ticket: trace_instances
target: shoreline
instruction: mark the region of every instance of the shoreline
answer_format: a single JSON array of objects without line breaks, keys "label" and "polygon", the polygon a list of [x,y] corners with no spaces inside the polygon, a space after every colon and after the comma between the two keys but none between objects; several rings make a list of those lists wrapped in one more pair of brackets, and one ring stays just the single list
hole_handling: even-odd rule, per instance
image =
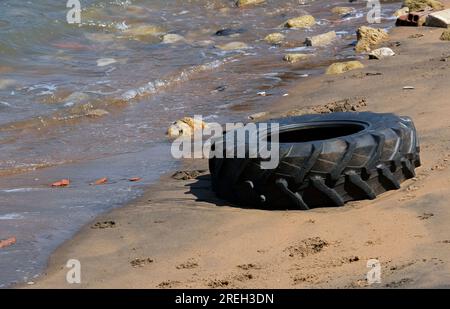
[{"label": "shoreline", "polygon": [[[362,109],[377,112],[392,112],[412,116],[422,137],[423,167],[418,170],[418,178],[403,184],[401,190],[388,192],[371,201],[352,202],[341,208],[323,208],[306,212],[294,211],[267,211],[237,208],[225,206],[213,196],[208,187],[207,173],[198,179],[185,181],[172,179],[168,173],[149,188],[141,199],[98,217],[51,254],[47,271],[31,286],[22,284],[17,287],[104,288],[108,287],[179,288],[237,287],[252,288],[365,287],[366,261],[371,258],[380,258],[383,271],[383,287],[441,287],[450,284],[450,258],[445,254],[450,236],[446,223],[450,217],[450,210],[445,209],[449,193],[445,189],[449,182],[450,130],[443,116],[450,113],[450,107],[446,105],[445,85],[450,81],[449,63],[440,61],[443,53],[450,52],[447,42],[439,42],[441,28],[417,28],[395,28],[390,33],[390,44],[400,41],[400,46],[392,46],[398,56],[382,60],[363,60],[366,68],[335,76],[325,75],[303,80],[289,90],[289,96],[281,99],[267,111],[272,119],[300,107],[323,105],[349,98],[364,97],[368,106]],[[69,258],[78,258],[82,264],[82,285],[68,285],[65,281],[65,264]],[[289,251],[308,242],[318,242],[323,245],[319,251],[290,257]],[[185,170],[207,169],[206,161],[183,162]],[[113,228],[91,229],[94,222],[116,222]],[[413,33],[423,33],[424,37],[413,39],[407,38]],[[411,85],[416,89],[406,92],[402,87]],[[422,103],[428,108],[424,111],[416,102]],[[380,73],[383,75],[369,75],[365,73]],[[398,76],[405,76],[405,80],[399,80]]]}]

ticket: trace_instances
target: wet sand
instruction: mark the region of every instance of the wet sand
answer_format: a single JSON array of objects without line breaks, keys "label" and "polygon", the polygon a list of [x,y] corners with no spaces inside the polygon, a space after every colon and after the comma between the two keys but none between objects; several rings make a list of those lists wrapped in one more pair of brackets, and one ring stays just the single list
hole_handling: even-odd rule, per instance
[{"label": "wet sand", "polygon": [[[211,192],[208,171],[193,180],[175,180],[169,174],[162,177],[157,185],[151,187],[142,199],[97,218],[52,255],[47,271],[30,287],[47,288],[263,288],[316,288],[320,287],[351,288],[366,287],[367,260],[374,258],[380,260],[382,282],[369,287],[398,287],[407,288],[430,287],[450,287],[450,189],[450,136],[448,86],[450,82],[450,61],[441,61],[443,57],[450,56],[450,44],[439,40],[442,28],[399,28],[392,31],[389,45],[398,54],[394,57],[382,60],[363,60],[366,68],[335,76],[324,75],[304,80],[289,90],[289,96],[283,98],[268,111],[271,118],[305,106],[317,106],[357,96],[366,98],[367,106],[362,109],[377,112],[391,112],[412,117],[421,137],[423,166],[417,170],[417,177],[402,184],[402,189],[385,193],[373,201],[352,202],[341,208],[325,208],[308,211],[264,211],[231,207],[225,202],[216,199]],[[81,262],[82,282],[79,286],[66,284],[66,262],[70,259],[77,259]],[[207,161],[184,161],[185,170],[207,169]],[[417,32],[425,35],[419,38],[408,38]],[[403,86],[413,86],[415,90],[403,90]]]}]

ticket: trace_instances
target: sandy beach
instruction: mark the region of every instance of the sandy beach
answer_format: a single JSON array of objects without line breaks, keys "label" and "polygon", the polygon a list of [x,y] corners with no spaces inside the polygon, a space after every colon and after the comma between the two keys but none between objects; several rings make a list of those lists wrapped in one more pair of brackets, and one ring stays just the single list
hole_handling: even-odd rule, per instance
[{"label": "sandy beach", "polygon": [[[185,180],[174,179],[171,172],[164,176],[138,200],[127,206],[102,215],[84,227],[75,237],[58,248],[51,257],[46,272],[30,285],[22,286],[33,288],[385,288],[415,288],[450,287],[450,204],[450,135],[448,86],[450,82],[450,44],[439,39],[443,29],[423,27],[401,27],[390,32],[390,41],[383,45],[394,49],[396,56],[380,60],[361,60],[366,68],[337,75],[324,75],[303,80],[289,90],[289,95],[281,99],[268,110],[268,119],[295,113],[300,107],[319,106],[347,99],[363,98],[367,106],[358,107],[360,111],[387,112],[410,116],[414,121],[421,139],[422,166],[417,171],[417,177],[402,184],[402,189],[383,194],[373,201],[352,202],[341,208],[321,208],[308,211],[266,211],[233,207],[215,198],[210,189],[209,173],[206,160],[184,161],[183,171],[199,171],[199,176]],[[82,263],[82,284],[69,285],[66,281],[66,262],[70,259],[77,259]],[[378,259],[381,263],[383,283],[368,286],[366,279],[368,259]],[[406,85],[415,89],[403,90]]]}]

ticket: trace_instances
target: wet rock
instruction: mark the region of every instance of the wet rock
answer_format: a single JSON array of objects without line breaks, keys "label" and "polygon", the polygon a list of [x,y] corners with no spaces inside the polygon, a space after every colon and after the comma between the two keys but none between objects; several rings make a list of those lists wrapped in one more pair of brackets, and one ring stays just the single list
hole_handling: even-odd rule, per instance
[{"label": "wet rock", "polygon": [[3,90],[13,86],[17,83],[15,80],[9,79],[0,79],[0,90]]},{"label": "wet rock", "polygon": [[448,29],[444,31],[441,35],[440,40],[449,41],[450,41],[450,29]]},{"label": "wet rock", "polygon": [[97,66],[100,67],[107,66],[113,64],[117,62],[118,61],[112,58],[102,58],[97,60]]},{"label": "wet rock", "polygon": [[273,33],[268,35],[263,39],[268,43],[274,45],[278,45],[282,43],[285,38],[285,37],[283,34],[279,33]]},{"label": "wet rock", "polygon": [[292,28],[309,28],[316,24],[314,23],[316,22],[314,17],[310,15],[304,15],[299,17],[290,19],[285,23],[285,27]]},{"label": "wet rock", "polygon": [[394,12],[393,16],[398,17],[403,16],[409,13],[409,11],[410,11],[408,7],[402,7],[402,8],[397,10],[397,11]]},{"label": "wet rock", "polygon": [[166,34],[162,36],[162,42],[166,44],[171,44],[179,42],[184,42],[185,40],[186,39],[182,36],[177,34]]},{"label": "wet rock", "polygon": [[442,2],[435,0],[404,0],[403,5],[403,7],[408,7],[410,11],[417,11],[424,10],[428,7],[430,7],[434,10],[440,10],[444,9],[444,6]]},{"label": "wet rock", "polygon": [[165,31],[162,27],[154,25],[146,24],[137,24],[124,31],[123,30],[123,35],[131,39],[148,42],[149,41],[159,41],[160,36],[164,34],[166,32]]},{"label": "wet rock", "polygon": [[190,136],[194,133],[194,129],[195,130],[203,129],[207,127],[206,123],[190,117],[185,117],[175,122],[168,128],[167,135],[171,138],[175,138],[181,136]]},{"label": "wet rock", "polygon": [[227,29],[222,29],[217,31],[215,34],[217,36],[233,36],[241,34],[245,32],[245,29],[239,28],[241,29],[237,29],[225,28]]},{"label": "wet rock", "polygon": [[64,99],[65,103],[68,104],[68,103],[75,104],[88,101],[90,98],[91,97],[87,94],[82,92],[74,92]]},{"label": "wet rock", "polygon": [[312,54],[290,53],[292,54],[288,54],[284,55],[283,60],[290,63],[295,63],[304,60],[306,60],[312,56]]},{"label": "wet rock", "polygon": [[105,33],[86,33],[84,34],[87,39],[93,42],[100,43],[108,43],[114,41],[114,36],[113,34]]},{"label": "wet rock", "polygon": [[382,42],[387,40],[389,37],[386,31],[382,29],[373,28],[365,26],[361,26],[357,31],[357,36],[358,40],[357,44],[355,48],[356,52],[368,52],[376,45]]},{"label": "wet rock", "polygon": [[268,112],[258,112],[260,113],[256,113],[248,116],[248,119],[252,120],[256,120],[257,119],[262,118],[268,115]]},{"label": "wet rock", "polygon": [[334,7],[331,11],[332,13],[340,15],[345,15],[353,12],[354,10],[354,8],[350,7]]},{"label": "wet rock", "polygon": [[358,69],[364,68],[364,66],[361,62],[357,61],[347,61],[349,62],[344,62],[334,63],[328,67],[327,71],[326,69],[326,74],[329,75],[345,73],[345,72],[353,70]]},{"label": "wet rock", "polygon": [[307,38],[304,43],[308,46],[323,46],[329,44],[337,38],[335,31],[331,31],[326,33]]},{"label": "wet rock", "polygon": [[248,49],[250,48],[246,43],[240,42],[231,42],[229,43],[215,46],[218,48],[225,51],[240,50]]},{"label": "wet rock", "polygon": [[450,8],[446,10],[440,11],[432,13],[430,13],[427,17],[426,22],[426,26],[433,27],[439,27],[446,28],[450,27]]},{"label": "wet rock", "polygon": [[239,7],[245,7],[250,6],[257,5],[265,3],[265,0],[237,0],[236,2],[236,6]]},{"label": "wet rock", "polygon": [[387,47],[383,47],[372,51],[369,55],[369,59],[382,59],[388,57],[394,56],[395,54],[395,52],[391,49]]},{"label": "wet rock", "polygon": [[109,114],[109,112],[103,109],[92,109],[94,110],[89,110],[86,114],[87,117],[96,118],[105,116]]}]

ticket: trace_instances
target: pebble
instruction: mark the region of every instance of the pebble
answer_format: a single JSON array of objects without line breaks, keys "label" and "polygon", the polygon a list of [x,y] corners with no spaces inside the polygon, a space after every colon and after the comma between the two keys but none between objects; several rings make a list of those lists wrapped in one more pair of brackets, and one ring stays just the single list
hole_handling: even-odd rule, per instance
[{"label": "pebble", "polygon": [[97,66],[100,67],[107,66],[112,64],[117,63],[117,60],[116,60],[112,58],[102,58],[97,60]]}]

